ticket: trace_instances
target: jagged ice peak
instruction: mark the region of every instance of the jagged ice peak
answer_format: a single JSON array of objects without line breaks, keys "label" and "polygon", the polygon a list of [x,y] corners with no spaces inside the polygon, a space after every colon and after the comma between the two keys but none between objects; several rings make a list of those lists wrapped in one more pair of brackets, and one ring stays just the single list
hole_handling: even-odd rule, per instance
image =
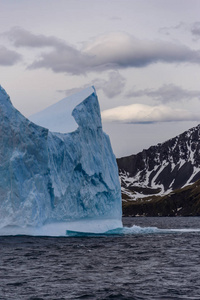
[{"label": "jagged ice peak", "polygon": [[[122,226],[121,218],[122,214],[121,205],[121,191],[116,160],[112,150],[109,138],[102,130],[100,111],[97,95],[93,87],[59,102],[43,112],[42,114],[54,112],[54,116],[51,116],[52,120],[56,120],[56,114],[60,121],[59,108],[66,119],[70,118],[69,127],[65,126],[65,134],[52,132],[46,127],[39,126],[29,120],[13,107],[5,90],[1,86],[0,93],[0,129],[1,133],[0,148],[0,234],[65,235],[67,230],[74,229],[81,231],[83,227],[85,231],[104,232]],[[73,117],[76,128],[71,126]]]},{"label": "jagged ice peak", "polygon": [[75,131],[78,127],[78,126],[72,115],[72,112],[75,107],[87,98],[93,94],[97,95],[96,94],[95,88],[93,86],[85,89],[73,95],[67,97],[54,104],[39,112],[30,116],[29,119],[35,123],[39,125],[49,129],[50,131],[63,133]]}]

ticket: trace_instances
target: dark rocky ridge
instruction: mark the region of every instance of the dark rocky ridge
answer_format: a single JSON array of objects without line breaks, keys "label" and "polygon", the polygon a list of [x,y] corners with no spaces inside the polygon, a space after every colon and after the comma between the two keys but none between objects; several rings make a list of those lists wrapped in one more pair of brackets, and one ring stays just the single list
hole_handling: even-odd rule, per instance
[{"label": "dark rocky ridge", "polygon": [[137,154],[117,159],[119,173],[121,180],[122,191],[127,197],[131,195],[135,195],[135,199],[138,198],[138,194],[142,195],[147,194],[145,195],[159,194],[161,195],[166,194],[176,189],[179,189],[200,179],[200,125],[186,131],[178,136],[158,145],[154,146]]}]

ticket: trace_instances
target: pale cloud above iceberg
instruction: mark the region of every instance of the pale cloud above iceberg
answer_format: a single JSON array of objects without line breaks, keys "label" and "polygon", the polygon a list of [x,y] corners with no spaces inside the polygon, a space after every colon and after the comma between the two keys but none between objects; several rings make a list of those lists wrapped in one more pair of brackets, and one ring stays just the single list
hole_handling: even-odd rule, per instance
[{"label": "pale cloud above iceberg", "polygon": [[21,60],[21,55],[15,51],[7,49],[6,47],[2,46],[0,46],[0,65],[3,66],[11,66],[15,64]]},{"label": "pale cloud above iceberg", "polygon": [[160,62],[165,63],[200,63],[200,52],[193,50],[186,46],[169,42],[157,41],[142,41],[124,33],[114,33],[99,37],[86,45],[80,50],[66,44],[65,46],[59,47],[59,56],[57,48],[49,53],[42,53],[40,59],[31,64],[31,68],[49,68],[56,72],[64,72],[74,74],[81,74],[94,71],[102,71],[114,69],[139,68]]},{"label": "pale cloud above iceberg", "polygon": [[125,106],[120,106],[110,109],[102,111],[102,119],[105,121],[115,121],[125,123],[148,123],[161,122],[182,121],[189,121],[200,120],[200,114],[199,116],[187,111],[188,110],[170,108],[170,107],[162,105],[152,106],[141,104],[134,104]]},{"label": "pale cloud above iceberg", "polygon": [[10,29],[10,30],[3,33],[1,35],[8,38],[13,44],[16,47],[23,47],[38,48],[51,47],[58,48],[64,46],[66,47],[66,43],[63,40],[53,36],[47,36],[43,34],[35,34],[31,32],[20,27],[14,27]]},{"label": "pale cloud above iceberg", "polygon": [[104,79],[95,79],[92,81],[92,85],[94,85],[97,90],[102,90],[104,93],[108,98],[112,98],[121,94],[123,91],[125,87],[125,83],[126,81],[124,77],[117,71],[110,71],[108,75],[108,80]]},{"label": "pale cloud above iceberg", "polygon": [[200,22],[194,22],[191,27],[191,32],[195,37],[200,38]]},{"label": "pale cloud above iceberg", "polygon": [[200,37],[200,22],[198,21],[196,21],[191,23],[181,22],[175,26],[163,27],[159,29],[159,33],[166,35],[170,35],[172,36],[175,34],[180,33],[178,34],[183,34],[186,36],[188,33],[194,38],[193,41],[196,40],[198,40]]},{"label": "pale cloud above iceberg", "polygon": [[164,85],[157,89],[147,89],[139,90],[133,89],[127,93],[128,98],[129,97],[141,97],[145,96],[150,97],[155,100],[159,102],[165,103],[172,102],[179,102],[185,100],[190,100],[194,98],[196,98],[200,100],[200,90],[188,90],[176,85],[172,84],[164,84]]},{"label": "pale cloud above iceberg", "polygon": [[78,88],[74,88],[65,90],[58,90],[58,92],[64,92],[66,96],[68,96],[78,92],[88,87],[89,86],[95,86],[95,88],[97,91],[102,90],[105,95],[109,98],[112,98],[121,94],[124,90],[126,81],[124,77],[117,71],[110,71],[108,74],[108,79],[96,78],[92,80],[86,84]]},{"label": "pale cloud above iceberg", "polygon": [[49,51],[43,51],[40,56],[28,67],[32,69],[43,68],[50,69],[55,72],[61,72],[76,75],[85,74],[89,72],[94,72],[118,69],[135,68],[140,68],[160,62],[165,63],[191,63],[200,64],[200,52],[189,48],[189,47],[179,43],[156,40],[143,40],[136,38],[132,35],[121,32],[114,32],[99,36],[89,41],[83,43],[81,49],[69,44],[63,40],[57,38],[53,36],[38,35],[21,28],[16,27],[3,34],[12,42],[15,47],[41,48],[48,47],[53,48]]}]

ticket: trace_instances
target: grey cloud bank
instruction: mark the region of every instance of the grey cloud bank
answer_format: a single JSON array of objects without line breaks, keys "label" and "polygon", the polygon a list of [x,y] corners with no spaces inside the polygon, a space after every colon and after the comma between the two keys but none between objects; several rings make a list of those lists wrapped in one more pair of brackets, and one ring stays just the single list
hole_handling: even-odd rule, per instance
[{"label": "grey cloud bank", "polygon": [[200,37],[200,22],[195,22],[191,27],[191,32],[194,36],[199,37]]},{"label": "grey cloud bank", "polygon": [[8,37],[16,47],[31,47],[36,48],[53,47],[51,51],[41,53],[40,58],[32,63],[29,67],[30,69],[45,68],[50,69],[55,72],[62,72],[76,75],[83,74],[94,71],[102,71],[115,69],[134,68],[139,68],[160,62],[165,63],[200,63],[200,52],[192,49],[179,43],[175,43],[158,40],[154,41],[150,40],[140,40],[131,35],[120,32],[112,33],[100,36],[87,43],[84,43],[84,47],[80,50],[53,36],[37,35],[21,28],[14,28],[3,34]]},{"label": "grey cloud bank", "polygon": [[3,46],[0,46],[0,65],[5,66],[11,66],[20,61],[21,59],[21,55],[14,51],[10,50]]},{"label": "grey cloud bank", "polygon": [[65,42],[53,36],[46,36],[42,34],[34,34],[31,32],[22,28],[18,27],[14,27],[7,31],[2,34],[3,36],[8,38],[13,44],[14,46],[19,47],[41,48],[46,47],[57,47],[66,46]]},{"label": "grey cloud bank", "polygon": [[160,62],[165,63],[200,63],[200,55],[199,51],[192,50],[186,46],[170,43],[160,41],[156,42],[148,41],[141,41],[123,34],[114,34],[101,38],[101,37],[84,49],[78,50],[72,47],[62,45],[62,48],[59,48],[59,57],[58,54],[58,48],[49,53],[43,53],[38,61],[33,62],[30,68],[49,68],[56,72],[64,72],[72,74],[82,74],[94,71],[94,72],[115,69],[121,69],[134,67],[135,68],[139,68]]},{"label": "grey cloud bank", "polygon": [[120,95],[123,91],[125,87],[125,83],[126,81],[124,77],[117,71],[112,71],[108,73],[108,79],[95,78],[95,79],[80,87],[66,90],[61,90],[57,92],[64,92],[66,96],[68,96],[80,91],[88,87],[89,86],[95,86],[95,89],[98,90],[102,90],[104,94],[105,95],[109,98],[113,98],[116,96]]},{"label": "grey cloud bank", "polygon": [[177,86],[173,84],[166,84],[157,89],[153,89],[135,90],[130,91],[127,94],[128,97],[140,97],[147,96],[152,98],[156,100],[157,101],[165,103],[170,102],[177,102],[185,100],[190,100],[191,98],[195,98],[200,99],[200,90],[187,90],[179,86]]},{"label": "grey cloud bank", "polygon": [[112,98],[122,93],[125,87],[125,82],[126,82],[125,78],[116,71],[111,71],[113,72],[109,72],[108,76],[108,80],[102,79],[96,79],[92,81],[92,85],[94,85],[97,89],[101,89],[108,98]]}]

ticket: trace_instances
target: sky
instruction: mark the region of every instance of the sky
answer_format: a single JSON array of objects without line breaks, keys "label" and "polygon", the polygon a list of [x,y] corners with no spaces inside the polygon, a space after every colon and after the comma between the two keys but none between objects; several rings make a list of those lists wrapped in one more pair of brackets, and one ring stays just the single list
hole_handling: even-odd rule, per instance
[{"label": "sky", "polygon": [[114,153],[118,157],[135,154],[154,145],[165,141],[200,123],[200,0],[28,0],[0,0],[0,84],[8,93],[14,106],[27,117],[70,95],[90,86],[95,85],[100,105],[104,130],[110,137]]}]

